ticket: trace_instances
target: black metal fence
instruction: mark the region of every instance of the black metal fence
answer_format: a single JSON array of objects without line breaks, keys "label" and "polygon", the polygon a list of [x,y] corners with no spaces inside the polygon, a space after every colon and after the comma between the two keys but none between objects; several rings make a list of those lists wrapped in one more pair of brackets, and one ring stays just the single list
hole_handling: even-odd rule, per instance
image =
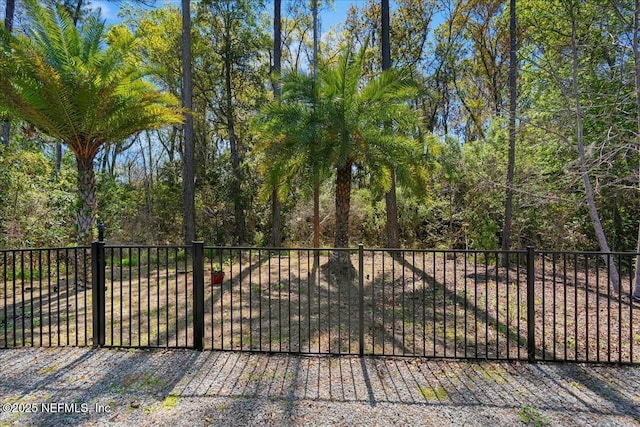
[{"label": "black metal fence", "polygon": [[[450,358],[640,363],[640,306],[631,299],[636,254],[613,254],[534,251],[487,251],[356,249],[309,249],[205,247],[201,242],[188,246],[109,246],[97,241],[89,248],[71,248],[0,251],[1,269],[0,347],[83,345],[130,347],[190,347],[204,349],[293,353],[410,356]],[[611,282],[611,263],[620,270],[620,292],[615,291]]]},{"label": "black metal fence", "polygon": [[83,346],[91,344],[92,326],[92,313],[90,279],[91,270],[89,247],[10,250],[0,251],[0,305],[0,347],[39,346]]}]

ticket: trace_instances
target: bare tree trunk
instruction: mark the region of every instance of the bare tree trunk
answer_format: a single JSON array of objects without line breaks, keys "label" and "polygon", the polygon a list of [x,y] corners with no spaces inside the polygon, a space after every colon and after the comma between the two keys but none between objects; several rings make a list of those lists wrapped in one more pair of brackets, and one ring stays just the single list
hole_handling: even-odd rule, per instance
[{"label": "bare tree trunk", "polygon": [[[281,0],[274,0],[274,60],[273,71],[275,75],[274,86],[274,95],[276,99],[280,98],[281,91],[280,82],[282,48],[281,13]],[[274,188],[271,196],[272,202],[272,245],[275,247],[280,247],[282,243],[281,203],[278,194],[278,188]]]},{"label": "bare tree trunk", "polygon": [[[635,0],[634,4],[633,25],[633,40],[632,44],[634,63],[634,76],[636,101],[637,139],[637,149],[640,153],[640,50],[639,45],[640,27],[640,0]],[[638,228],[638,237],[636,251],[636,259],[634,283],[633,298],[636,300],[640,300],[640,222]],[[638,189],[640,193],[640,170],[639,168],[638,183]]]},{"label": "bare tree trunk", "polygon": [[[59,140],[55,144],[55,175],[57,176],[60,174],[62,161],[62,144]],[[106,154],[105,152],[105,156],[106,158]]]},{"label": "bare tree trunk", "polygon": [[396,182],[395,173],[392,169],[391,176],[391,186],[389,190],[385,195],[386,211],[386,223],[387,247],[392,248],[399,248],[400,246],[399,230],[397,206],[397,201]]},{"label": "bare tree trunk", "polygon": [[226,106],[227,125],[228,137],[230,146],[233,176],[232,179],[232,197],[234,201],[235,227],[235,231],[236,243],[241,244],[245,242],[245,218],[242,200],[241,185],[240,155],[235,130],[235,124],[232,95],[232,77],[230,53],[230,28],[227,26],[227,53],[225,56],[225,64],[224,68],[225,78]]},{"label": "bare tree trunk", "polygon": [[[504,251],[509,251],[511,244],[510,235],[511,231],[512,217],[513,186],[515,167],[516,122],[517,92],[516,88],[517,68],[517,50],[516,27],[517,23],[516,16],[516,0],[510,0],[510,52],[509,75],[509,144],[506,187],[505,213],[501,249]],[[508,254],[504,253],[502,257],[502,262],[504,268],[508,263]]]},{"label": "bare tree trunk", "polygon": [[79,20],[82,8],[83,0],[77,0],[76,7],[73,13],[73,21],[74,25],[77,25],[78,20]]},{"label": "bare tree trunk", "polygon": [[336,227],[334,244],[336,248],[349,248],[349,238],[348,227],[350,208],[351,182],[352,180],[352,162],[346,162],[346,164],[337,170],[335,202],[336,216]]},{"label": "bare tree trunk", "polygon": [[[314,111],[315,115],[315,104],[317,93],[318,60],[319,46],[319,36],[318,7],[318,0],[313,0],[312,10],[313,30],[313,75]],[[319,211],[320,187],[320,178],[318,175],[318,171],[314,168],[313,175],[313,226],[314,230],[313,245],[314,248],[319,248],[320,244],[320,215]],[[319,260],[317,251],[314,260],[314,272],[318,266]],[[317,136],[314,130],[314,140]]]},{"label": "bare tree trunk", "polygon": [[147,241],[151,242],[155,242],[155,228],[153,216],[153,202],[151,189],[153,185],[153,174],[152,170],[153,166],[152,147],[150,136],[148,131],[145,131],[145,138],[147,143],[149,159],[148,160],[148,165],[142,138],[139,138],[140,149],[142,156],[142,163],[144,175],[144,185],[145,199],[149,226],[146,227]]},{"label": "bare tree trunk", "polygon": [[320,217],[319,213],[320,207],[320,183],[318,178],[314,176],[313,189],[313,248],[320,248]]},{"label": "bare tree trunk", "polygon": [[580,163],[581,174],[585,187],[585,195],[589,212],[602,253],[602,257],[610,274],[609,280],[613,283],[615,292],[620,292],[620,283],[619,274],[616,265],[611,259],[610,250],[599,215],[595,202],[593,188],[589,177],[584,144],[583,117],[578,83],[579,75],[579,60],[577,43],[575,6],[572,2],[570,6],[571,18],[571,47],[573,63],[572,82],[572,87],[575,99],[575,110],[577,128],[576,135],[576,140]]},{"label": "bare tree trunk", "polygon": [[[5,29],[11,34],[13,27],[13,22],[15,10],[15,0],[6,0],[5,16],[4,23]],[[1,132],[1,138],[4,145],[9,145],[11,133],[11,126],[9,121],[2,121]]]},{"label": "bare tree trunk", "polygon": [[11,33],[13,29],[13,25],[15,10],[15,0],[6,0],[5,13],[4,25],[7,32]]},{"label": "bare tree trunk", "polygon": [[[397,248],[400,246],[397,207],[396,180],[395,173],[392,169],[391,174],[391,185],[389,191],[385,194],[386,212],[386,223],[387,245],[390,248]],[[390,37],[390,17],[389,0],[381,0],[381,18],[382,35],[381,39],[382,57],[382,70],[389,70],[391,66]]]},{"label": "bare tree trunk", "polygon": [[191,115],[192,105],[192,81],[191,58],[191,33],[190,0],[182,0],[182,79],[183,89],[182,94],[183,100],[183,107],[188,110],[185,115],[184,134],[183,175],[183,188],[184,242],[187,246],[196,239],[195,218],[195,178],[194,155],[193,124],[193,116]]},{"label": "bare tree trunk", "polygon": [[2,141],[4,145],[9,145],[10,138],[11,132],[11,125],[9,121],[3,121],[2,124],[2,130],[1,135]]}]

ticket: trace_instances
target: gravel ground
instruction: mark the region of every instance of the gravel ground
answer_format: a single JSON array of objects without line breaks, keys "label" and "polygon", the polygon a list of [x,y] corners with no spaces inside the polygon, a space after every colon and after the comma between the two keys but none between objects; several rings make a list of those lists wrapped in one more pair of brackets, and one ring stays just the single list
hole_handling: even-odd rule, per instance
[{"label": "gravel ground", "polygon": [[617,426],[640,425],[640,367],[563,364],[448,361],[436,360],[344,357],[313,357],[182,350],[129,350],[69,348],[0,350],[0,425],[68,425],[181,425],[188,426],[211,425],[351,425],[384,426],[389,425],[546,426]]}]

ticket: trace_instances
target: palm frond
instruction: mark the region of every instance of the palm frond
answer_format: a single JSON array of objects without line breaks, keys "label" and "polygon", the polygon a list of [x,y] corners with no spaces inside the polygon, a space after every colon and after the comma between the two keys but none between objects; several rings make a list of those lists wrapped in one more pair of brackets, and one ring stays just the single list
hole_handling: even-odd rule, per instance
[{"label": "palm frond", "polygon": [[0,67],[7,78],[1,81],[0,105],[13,114],[34,125],[46,133],[67,143],[78,157],[92,158],[103,144],[125,139],[143,130],[182,122],[182,112],[175,97],[160,92],[143,78],[144,71],[134,66],[127,59],[131,39],[116,40],[104,49],[106,25],[97,13],[85,20],[80,29],[75,27],[69,14],[62,8],[43,8],[34,0],[26,0],[25,5],[33,23],[28,36],[12,36],[2,33],[3,46]]}]

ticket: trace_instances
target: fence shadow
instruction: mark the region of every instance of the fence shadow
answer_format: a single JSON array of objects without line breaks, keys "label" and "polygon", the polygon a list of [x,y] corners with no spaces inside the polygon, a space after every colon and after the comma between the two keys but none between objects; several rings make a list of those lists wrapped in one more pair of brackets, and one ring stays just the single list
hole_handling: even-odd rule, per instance
[{"label": "fence shadow", "polygon": [[[207,424],[250,425],[260,422],[282,425],[309,425],[322,421],[353,425],[365,423],[384,424],[420,419],[425,423],[445,421],[455,425],[470,423],[515,425],[535,419],[551,425],[632,424],[640,420],[635,394],[640,381],[640,371],[631,367],[583,367],[578,365],[448,361],[439,360],[355,357],[316,357],[180,350],[165,351],[61,348],[53,352],[45,349],[4,351],[0,353],[0,390],[5,400],[18,403],[89,404],[88,412],[37,413],[23,414],[0,413],[0,420],[32,425],[149,424],[193,425],[204,420]],[[95,410],[109,407],[109,412]]]}]

